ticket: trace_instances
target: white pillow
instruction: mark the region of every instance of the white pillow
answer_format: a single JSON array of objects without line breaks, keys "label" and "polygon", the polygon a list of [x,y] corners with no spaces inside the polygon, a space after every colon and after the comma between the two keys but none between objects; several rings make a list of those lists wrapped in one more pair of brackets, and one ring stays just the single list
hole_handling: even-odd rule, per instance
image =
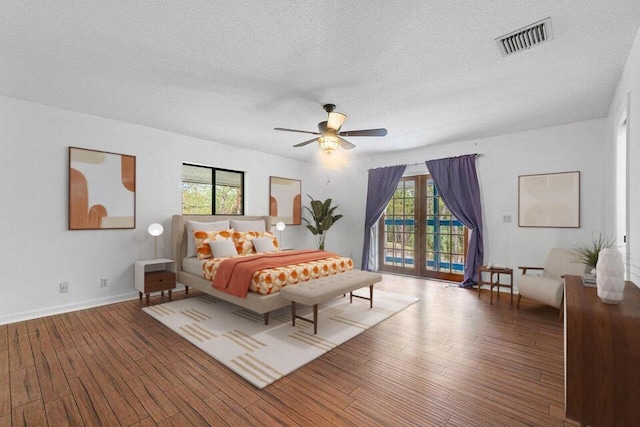
[{"label": "white pillow", "polygon": [[187,237],[187,257],[196,257],[196,247],[195,242],[194,231],[217,231],[226,230],[230,228],[228,220],[213,222],[199,222],[195,221],[185,220],[186,229]]},{"label": "white pillow", "polygon": [[226,257],[239,255],[238,254],[233,240],[222,240],[220,241],[210,241],[209,245],[212,251],[214,258]]},{"label": "white pillow", "polygon": [[245,232],[250,231],[257,231],[262,232],[266,231],[265,224],[264,220],[253,220],[249,221],[245,220],[230,220],[231,226],[235,231]]},{"label": "white pillow", "polygon": [[260,238],[255,238],[251,240],[256,251],[257,252],[274,252],[276,249],[273,242],[273,239],[268,237],[258,237]]}]

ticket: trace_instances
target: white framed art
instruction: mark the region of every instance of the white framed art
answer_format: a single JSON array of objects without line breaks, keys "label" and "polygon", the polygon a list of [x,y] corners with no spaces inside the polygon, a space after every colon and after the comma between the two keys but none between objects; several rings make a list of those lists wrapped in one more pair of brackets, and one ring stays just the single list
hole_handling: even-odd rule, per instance
[{"label": "white framed art", "polygon": [[518,193],[518,226],[523,227],[580,228],[580,171],[553,173],[519,176]]}]

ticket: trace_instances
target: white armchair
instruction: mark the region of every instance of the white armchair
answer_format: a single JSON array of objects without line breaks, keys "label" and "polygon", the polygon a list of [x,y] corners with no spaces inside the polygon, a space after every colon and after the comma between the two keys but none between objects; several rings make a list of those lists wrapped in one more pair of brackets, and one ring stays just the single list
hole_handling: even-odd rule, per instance
[{"label": "white armchair", "polygon": [[[547,257],[544,267],[519,267],[522,271],[522,275],[517,283],[519,294],[517,302],[517,306],[519,307],[522,296],[529,298],[560,309],[559,320],[563,318],[564,275],[583,275],[587,270],[587,266],[581,263],[575,261],[576,256],[569,249],[557,248],[553,248]],[[526,274],[530,270],[542,270],[542,275]]]}]

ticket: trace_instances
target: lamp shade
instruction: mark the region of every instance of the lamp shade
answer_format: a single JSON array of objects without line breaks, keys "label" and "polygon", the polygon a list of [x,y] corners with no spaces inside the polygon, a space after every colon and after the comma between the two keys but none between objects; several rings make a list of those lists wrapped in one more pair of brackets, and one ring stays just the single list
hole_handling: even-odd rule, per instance
[{"label": "lamp shade", "polygon": [[282,231],[285,230],[286,226],[284,222],[281,221],[276,223],[276,228],[278,231]]},{"label": "lamp shade", "polygon": [[328,114],[328,119],[326,127],[333,130],[338,131],[341,127],[347,117],[347,116],[341,113],[336,112],[332,112]]},{"label": "lamp shade", "polygon": [[161,224],[157,223],[152,223],[148,228],[148,233],[152,236],[156,237],[161,235],[163,232],[163,227]]}]

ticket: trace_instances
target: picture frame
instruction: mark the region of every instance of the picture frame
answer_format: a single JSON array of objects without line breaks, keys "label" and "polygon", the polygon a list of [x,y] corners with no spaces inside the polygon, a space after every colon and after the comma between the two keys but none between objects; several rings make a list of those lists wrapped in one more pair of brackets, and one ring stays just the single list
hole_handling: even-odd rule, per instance
[{"label": "picture frame", "polygon": [[136,160],[135,156],[74,147],[69,147],[68,230],[134,229],[136,225]]},{"label": "picture frame", "polygon": [[565,172],[529,175],[521,175],[518,179],[518,227],[574,228],[580,228],[580,171],[575,171]]},{"label": "picture frame", "polygon": [[271,176],[270,181],[269,208],[269,214],[271,218],[271,223],[283,222],[287,225],[300,225],[302,218],[301,181],[293,179]]}]

